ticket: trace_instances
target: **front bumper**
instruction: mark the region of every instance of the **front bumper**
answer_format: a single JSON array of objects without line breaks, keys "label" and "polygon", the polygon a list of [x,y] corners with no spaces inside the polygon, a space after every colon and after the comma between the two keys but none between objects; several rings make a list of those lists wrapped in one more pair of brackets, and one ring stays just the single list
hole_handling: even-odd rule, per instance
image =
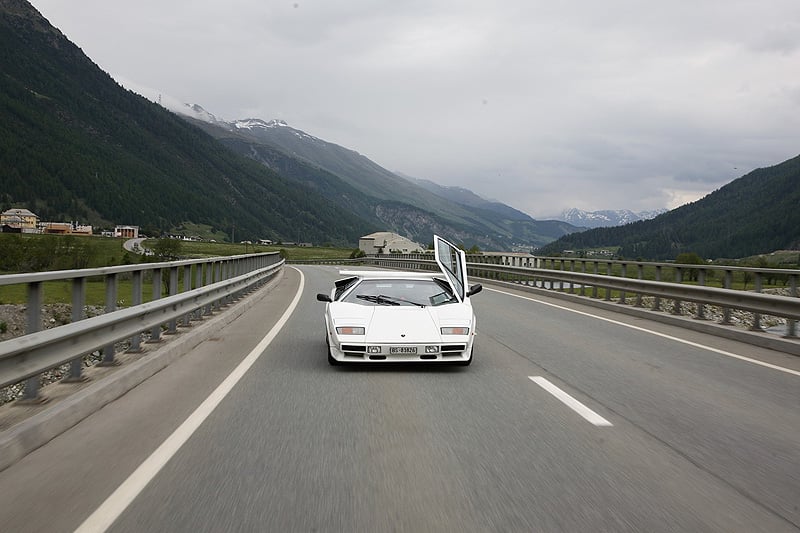
[{"label": "front bumper", "polygon": [[470,359],[473,341],[473,337],[471,334],[468,338],[451,342],[394,344],[352,342],[346,341],[338,342],[329,338],[329,347],[332,359],[344,363],[452,363],[465,362]]}]

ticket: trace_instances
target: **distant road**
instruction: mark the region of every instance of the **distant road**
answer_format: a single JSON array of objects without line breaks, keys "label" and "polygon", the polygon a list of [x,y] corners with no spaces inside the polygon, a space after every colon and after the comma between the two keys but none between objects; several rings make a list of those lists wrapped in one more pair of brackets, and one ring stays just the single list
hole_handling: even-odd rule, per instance
[{"label": "distant road", "polygon": [[[113,532],[280,531],[455,531],[461,533],[492,531],[800,532],[800,358],[633,317],[489,286],[473,299],[478,322],[474,361],[470,367],[330,367],[326,359],[321,305],[314,294],[329,291],[339,271],[332,266],[287,267],[283,281],[248,312],[176,362],[0,474],[0,529],[7,531],[72,531],[97,510]],[[272,337],[267,336],[302,287],[298,307]],[[210,395],[229,375],[239,379],[224,397]],[[242,373],[233,372],[243,360],[249,364]]]},{"label": "distant road", "polygon": [[136,253],[140,253],[140,254],[144,253],[144,249],[141,247],[141,243],[146,239],[144,238],[135,238],[126,240],[123,244],[124,249],[131,252]]}]

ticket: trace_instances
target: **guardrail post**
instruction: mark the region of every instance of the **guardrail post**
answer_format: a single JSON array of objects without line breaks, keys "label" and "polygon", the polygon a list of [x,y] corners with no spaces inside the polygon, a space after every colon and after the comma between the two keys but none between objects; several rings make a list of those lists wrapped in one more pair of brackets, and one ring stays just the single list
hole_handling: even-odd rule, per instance
[{"label": "guardrail post", "polygon": [[[753,313],[753,324],[750,330],[753,331],[762,331],[761,322],[761,313]],[[762,293],[762,276],[761,272],[755,272],[755,293]]]},{"label": "guardrail post", "polygon": [[[657,312],[661,311],[661,300],[660,296],[656,295],[654,299],[652,310]],[[662,265],[656,265],[655,270],[655,281],[660,282],[662,277]]]},{"label": "guardrail post", "polygon": [[[701,301],[696,303],[697,308],[696,313],[696,319],[701,320],[705,320],[705,316],[704,311],[705,306]],[[701,286],[705,286],[705,269],[700,268],[698,272],[698,284]]]},{"label": "guardrail post", "polygon": [[[213,283],[217,283],[224,280],[226,278],[225,273],[225,261],[226,260],[222,259],[214,262],[212,279],[213,277]],[[213,306],[214,311],[217,311],[223,306],[225,297],[221,296],[214,301]]]},{"label": "guardrail post", "polygon": [[[674,303],[672,313],[674,315],[682,315],[681,304],[681,299],[674,299]],[[682,283],[682,267],[676,267],[675,272],[675,282],[679,284]]]},{"label": "guardrail post", "polygon": [[[626,292],[623,288],[623,290],[621,290],[619,299],[618,303],[621,304],[626,304]],[[626,279],[627,275],[627,264],[623,262],[621,266],[621,277]]]},{"label": "guardrail post", "polygon": [[[592,287],[592,298],[597,298],[598,296],[598,286],[596,282],[595,282]],[[599,262],[594,260],[593,264],[594,268],[593,269],[593,273],[596,277],[599,273]]]},{"label": "guardrail post", "polygon": [[[169,272],[169,295],[172,296],[178,294],[178,276],[179,272],[178,267],[170,267]],[[168,329],[165,333],[172,335],[177,333],[177,319],[173,319],[169,321]]]},{"label": "guardrail post", "polygon": [[[585,283],[581,283],[579,292],[580,296],[585,296],[585,290],[586,286]],[[581,263],[582,267],[581,271],[584,275],[586,272],[586,261],[582,259]]]},{"label": "guardrail post", "polygon": [[[42,294],[42,282],[30,282],[27,286],[26,335],[40,331],[42,328],[41,308],[43,299]],[[24,405],[34,403],[42,403],[47,400],[39,396],[40,382],[39,375],[26,379],[22,397],[14,405]]]},{"label": "guardrail post", "polygon": [[[82,277],[72,279],[72,299],[71,322],[78,322],[84,318],[85,293],[86,285],[86,278]],[[69,372],[61,381],[67,383],[81,382],[86,380],[82,375],[83,356],[80,356],[70,362]]]},{"label": "guardrail post", "polygon": [[[219,261],[217,261],[212,264],[212,283],[216,283],[220,281],[222,277],[222,263]],[[214,300],[212,304],[212,311],[219,311],[220,307],[220,298]]]},{"label": "guardrail post", "polygon": [[[254,258],[246,258],[242,259],[235,259],[231,260],[230,271],[229,277],[236,277],[250,271],[249,268],[254,262]],[[246,286],[241,289],[231,294],[228,299],[229,303],[235,303],[246,294],[255,289],[255,286]]]},{"label": "guardrail post", "polygon": [[[644,274],[644,266],[640,261],[637,265],[637,277],[639,280],[643,280]],[[641,308],[643,305],[642,300],[643,296],[641,292],[636,292],[636,298],[635,307]]]},{"label": "guardrail post", "polygon": [[[143,273],[140,269],[132,272],[132,289],[131,300],[132,306],[137,306],[142,304],[143,300]],[[130,346],[126,351],[132,353],[137,353],[141,352],[141,333],[137,333],[131,337]]]},{"label": "guardrail post", "polygon": [[[159,267],[152,270],[152,300],[155,301],[162,297],[162,271]],[[147,343],[161,343],[161,324],[157,324],[151,328],[151,335]]]},{"label": "guardrail post", "polygon": [[[192,287],[191,265],[184,265],[183,281],[184,283],[184,292],[189,292]],[[182,318],[182,327],[189,327],[191,319],[191,313],[186,313]]]},{"label": "guardrail post", "polygon": [[[195,288],[199,288],[203,287],[203,276],[204,264],[197,264],[195,274]],[[201,307],[194,311],[194,318],[197,320],[203,320],[204,309]]]},{"label": "guardrail post", "polygon": [[[231,263],[229,259],[223,259],[220,264],[220,280],[226,280],[231,277],[231,273],[230,269]],[[226,295],[219,299],[219,307],[222,308],[226,307],[229,303],[231,299],[230,295]]]},{"label": "guardrail post", "polygon": [[[606,265],[606,276],[607,276],[611,277],[613,273],[612,270],[613,266],[611,262],[607,262]],[[609,302],[612,300],[611,291],[612,293],[611,288],[607,286],[608,287],[605,287],[606,292],[604,300]]]},{"label": "guardrail post", "polygon": [[[206,263],[205,268],[205,286],[210,285],[214,283],[214,261]],[[209,303],[204,309],[202,313],[205,316],[212,315],[213,309],[213,304]]]},{"label": "guardrail post", "polygon": [[[784,336],[786,338],[796,338],[796,320],[792,319],[787,319],[787,330]],[[790,283],[790,297],[798,297],[797,275],[790,275],[789,279]]]},{"label": "guardrail post", "polygon": [[[569,294],[574,294],[574,282],[570,281],[569,284]],[[575,272],[575,260],[570,260],[570,272]]]},{"label": "guardrail post", "polygon": [[[113,313],[117,308],[117,274],[110,274],[105,277],[106,300],[105,298],[105,313]],[[117,364],[115,360],[115,346],[113,343],[103,347],[103,356],[102,361],[97,365],[104,366],[113,366]]]},{"label": "guardrail post", "polygon": [[[732,325],[731,316],[731,309],[728,307],[722,307],[722,318],[719,323],[725,325]],[[725,270],[723,288],[730,289],[732,285],[733,271],[731,270]]]}]

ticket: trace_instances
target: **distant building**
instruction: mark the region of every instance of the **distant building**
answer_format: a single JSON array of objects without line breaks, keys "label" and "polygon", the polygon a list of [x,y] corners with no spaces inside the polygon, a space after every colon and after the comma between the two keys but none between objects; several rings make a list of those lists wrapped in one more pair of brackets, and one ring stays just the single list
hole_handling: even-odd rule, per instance
[{"label": "distant building", "polygon": [[139,238],[139,226],[117,225],[114,230],[114,237],[130,239],[133,238]]},{"label": "distant building", "polygon": [[39,216],[26,209],[20,208],[12,208],[0,213],[0,226],[7,227],[13,232],[30,233],[38,233]]},{"label": "distant building", "polygon": [[368,255],[373,255],[385,253],[410,253],[423,251],[425,247],[403,236],[390,232],[377,232],[359,238],[359,249]]},{"label": "distant building", "polygon": [[89,225],[81,225],[74,222],[70,223],[64,222],[42,222],[38,225],[41,233],[49,234],[72,235],[93,235],[93,228]]}]

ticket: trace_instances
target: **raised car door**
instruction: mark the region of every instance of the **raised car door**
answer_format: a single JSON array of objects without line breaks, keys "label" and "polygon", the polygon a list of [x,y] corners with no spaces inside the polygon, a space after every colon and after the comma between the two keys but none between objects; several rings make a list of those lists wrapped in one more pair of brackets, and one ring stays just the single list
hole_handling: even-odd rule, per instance
[{"label": "raised car door", "polygon": [[335,288],[333,296],[333,301],[338,301],[344,292],[351,287],[351,286],[360,279],[358,277],[354,276],[335,281]]},{"label": "raised car door", "polygon": [[467,288],[467,274],[465,252],[459,249],[451,243],[435,235],[434,238],[434,246],[436,262],[448,281],[456,297],[462,302],[465,300]]}]

